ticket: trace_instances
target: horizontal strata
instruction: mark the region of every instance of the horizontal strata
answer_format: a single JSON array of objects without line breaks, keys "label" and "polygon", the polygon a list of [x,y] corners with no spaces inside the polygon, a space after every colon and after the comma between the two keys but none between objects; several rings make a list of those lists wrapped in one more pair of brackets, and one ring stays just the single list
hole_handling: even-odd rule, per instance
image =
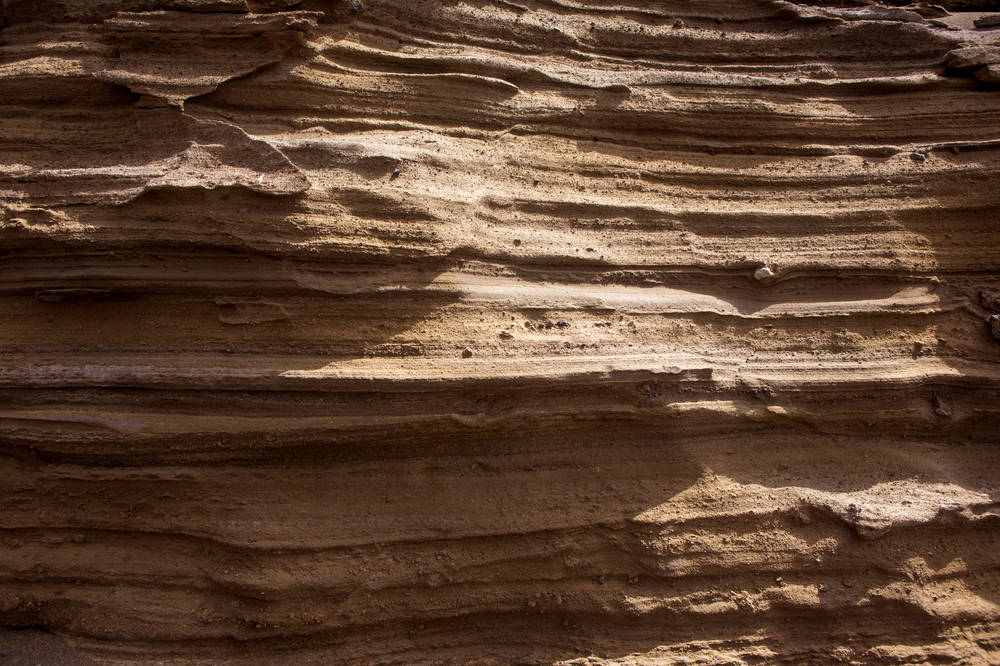
[{"label": "horizontal strata", "polygon": [[128,0],[120,3],[7,1],[0,17],[0,363],[0,626],[43,628],[100,663],[790,663],[990,663],[1000,658],[1000,463],[996,455],[1000,395],[1000,237],[1000,30],[973,28],[982,2],[874,4],[762,0],[656,1]]}]

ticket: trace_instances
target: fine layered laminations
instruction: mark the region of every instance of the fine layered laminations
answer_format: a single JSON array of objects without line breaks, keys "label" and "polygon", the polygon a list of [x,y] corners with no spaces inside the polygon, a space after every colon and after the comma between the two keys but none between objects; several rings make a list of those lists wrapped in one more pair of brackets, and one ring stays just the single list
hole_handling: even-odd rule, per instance
[{"label": "fine layered laminations", "polygon": [[1000,660],[1000,21],[985,3],[785,2],[781,0],[301,0],[3,0],[0,4],[0,547],[0,626],[59,637],[49,663],[227,664],[435,663],[986,664]]}]

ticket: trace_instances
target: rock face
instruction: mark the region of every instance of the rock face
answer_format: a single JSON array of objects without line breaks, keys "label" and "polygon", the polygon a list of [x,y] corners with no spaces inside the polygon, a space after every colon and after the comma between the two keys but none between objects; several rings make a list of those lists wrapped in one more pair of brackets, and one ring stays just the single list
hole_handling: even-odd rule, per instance
[{"label": "rock face", "polygon": [[99,663],[413,663],[417,662],[986,663],[1000,659],[1000,348],[988,295],[1000,292],[1000,93],[989,84],[1000,31],[963,29],[939,5],[846,7],[764,0],[689,1],[267,0],[3,0],[0,65],[0,626],[44,628]]}]

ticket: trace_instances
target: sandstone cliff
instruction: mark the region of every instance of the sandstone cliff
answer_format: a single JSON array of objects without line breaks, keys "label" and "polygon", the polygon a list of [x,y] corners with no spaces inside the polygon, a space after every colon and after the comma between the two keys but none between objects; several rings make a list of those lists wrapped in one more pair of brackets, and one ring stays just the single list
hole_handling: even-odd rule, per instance
[{"label": "sandstone cliff", "polygon": [[1000,648],[1000,248],[1000,30],[973,23],[987,3],[900,6],[758,0],[347,0],[3,0],[0,28],[0,626],[43,628],[100,663],[413,663],[417,662],[828,663],[996,663]]}]

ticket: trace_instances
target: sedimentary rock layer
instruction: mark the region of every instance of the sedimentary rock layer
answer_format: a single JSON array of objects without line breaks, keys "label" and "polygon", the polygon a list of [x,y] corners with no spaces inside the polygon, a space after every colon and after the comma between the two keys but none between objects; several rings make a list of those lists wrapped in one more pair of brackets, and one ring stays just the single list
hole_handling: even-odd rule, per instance
[{"label": "sedimentary rock layer", "polygon": [[43,628],[100,663],[412,663],[416,662],[987,663],[1000,658],[1000,208],[1000,31],[974,28],[982,2],[891,6],[760,1],[168,0],[4,2],[0,27],[0,625]]}]

